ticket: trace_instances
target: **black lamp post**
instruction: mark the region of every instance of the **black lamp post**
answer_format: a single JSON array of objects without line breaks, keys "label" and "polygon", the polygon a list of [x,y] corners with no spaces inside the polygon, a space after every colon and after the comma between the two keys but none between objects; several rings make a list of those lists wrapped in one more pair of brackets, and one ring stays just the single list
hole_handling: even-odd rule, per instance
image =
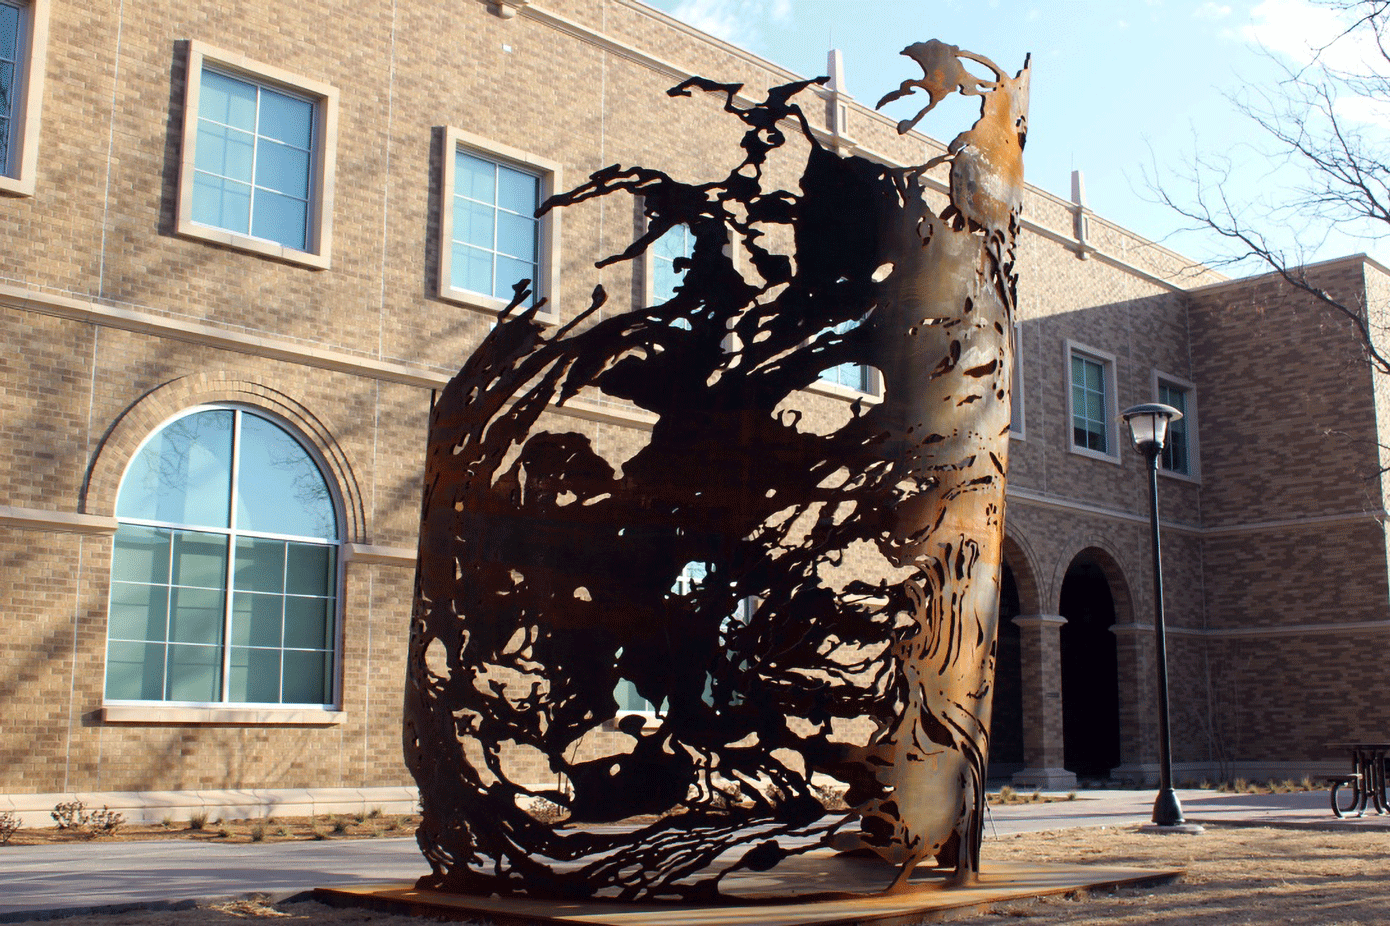
[{"label": "black lamp post", "polygon": [[1172,784],[1170,725],[1159,523],[1157,478],[1158,460],[1164,447],[1169,424],[1184,417],[1178,409],[1162,404],[1148,403],[1127,408],[1120,417],[1128,424],[1135,448],[1146,460],[1149,475],[1154,587],[1156,667],[1158,687],[1160,788],[1154,804],[1152,820],[1154,825],[1164,827],[1182,826],[1185,822],[1180,803]]}]

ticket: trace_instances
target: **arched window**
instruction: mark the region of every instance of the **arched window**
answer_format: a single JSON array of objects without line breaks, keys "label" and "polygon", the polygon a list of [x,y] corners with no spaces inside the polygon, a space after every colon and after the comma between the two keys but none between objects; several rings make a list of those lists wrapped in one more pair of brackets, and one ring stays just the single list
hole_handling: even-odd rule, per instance
[{"label": "arched window", "polygon": [[108,702],[248,703],[323,707],[334,703],[336,621],[339,580],[339,522],[332,492],[312,454],[282,426],[255,412],[237,407],[201,408],[169,422],[147,440],[126,471],[119,491],[112,568],[105,695]]}]

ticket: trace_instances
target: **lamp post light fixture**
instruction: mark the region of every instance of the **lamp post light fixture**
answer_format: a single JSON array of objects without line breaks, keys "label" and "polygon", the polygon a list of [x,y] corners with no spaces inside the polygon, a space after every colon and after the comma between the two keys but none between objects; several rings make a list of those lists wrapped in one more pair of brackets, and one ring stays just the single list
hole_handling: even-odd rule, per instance
[{"label": "lamp post light fixture", "polygon": [[1146,403],[1127,408],[1120,416],[1128,425],[1134,446],[1147,462],[1149,481],[1154,586],[1156,669],[1158,688],[1160,785],[1153,809],[1152,822],[1157,827],[1180,827],[1186,823],[1172,782],[1170,722],[1163,598],[1157,480],[1158,460],[1163,450],[1169,425],[1183,417],[1182,412],[1168,404]]}]

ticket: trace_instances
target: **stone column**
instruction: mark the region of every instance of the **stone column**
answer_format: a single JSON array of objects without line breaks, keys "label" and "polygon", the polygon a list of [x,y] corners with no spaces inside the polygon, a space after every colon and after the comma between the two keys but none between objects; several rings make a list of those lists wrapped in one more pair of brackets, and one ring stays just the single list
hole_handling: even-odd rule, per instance
[{"label": "stone column", "polygon": [[1017,615],[1012,620],[1020,629],[1020,656],[1023,697],[1023,737],[1025,768],[1013,776],[1014,785],[1027,788],[1072,789],[1078,784],[1075,774],[1063,768],[1063,723],[1061,681],[1060,629],[1067,620],[1058,614]]},{"label": "stone column", "polygon": [[1120,728],[1120,764],[1112,773],[1113,779],[1146,786],[1156,784],[1159,773],[1157,754],[1157,704],[1154,629],[1152,625],[1135,623],[1111,627],[1115,636],[1119,684],[1118,689]]}]

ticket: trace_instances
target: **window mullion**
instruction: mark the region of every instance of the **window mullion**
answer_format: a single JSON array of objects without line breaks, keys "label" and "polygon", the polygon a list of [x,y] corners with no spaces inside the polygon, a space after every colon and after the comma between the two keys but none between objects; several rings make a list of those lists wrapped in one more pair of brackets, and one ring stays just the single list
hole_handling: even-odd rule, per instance
[{"label": "window mullion", "polygon": [[252,157],[250,184],[250,197],[247,230],[248,234],[254,236],[254,223],[257,199],[257,171],[261,137],[260,128],[260,118],[262,111],[262,98],[263,88],[258,84],[253,84],[255,90],[256,110],[253,124]]},{"label": "window mullion", "polygon": [[280,622],[279,651],[279,663],[280,669],[277,688],[277,703],[284,703],[283,681],[285,674],[285,633],[286,615],[288,600],[288,571],[289,543],[287,540],[284,544],[284,551],[280,603],[281,618]]},{"label": "window mullion", "polygon": [[174,600],[173,583],[173,561],[174,531],[168,534],[168,543],[166,565],[165,608],[165,628],[163,636],[164,654],[163,652],[161,687],[162,697],[166,700],[171,699],[171,692],[169,686],[169,661],[172,655],[171,638],[172,609]]},{"label": "window mullion", "polygon": [[241,445],[240,434],[242,423],[242,411],[235,408],[233,418],[232,445],[227,516],[229,528],[227,540],[228,545],[224,601],[224,623],[222,645],[221,701],[226,704],[230,699],[231,642],[234,590],[234,578],[237,543],[237,525],[236,521],[239,463]]}]

